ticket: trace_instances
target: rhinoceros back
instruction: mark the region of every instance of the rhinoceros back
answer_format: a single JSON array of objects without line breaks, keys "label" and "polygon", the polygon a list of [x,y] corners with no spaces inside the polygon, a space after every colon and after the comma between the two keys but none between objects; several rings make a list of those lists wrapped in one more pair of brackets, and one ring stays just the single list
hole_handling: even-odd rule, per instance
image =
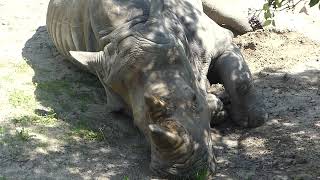
[{"label": "rhinoceros back", "polygon": [[119,26],[139,16],[148,14],[149,8],[149,1],[135,0],[128,1],[126,0],[50,0],[47,15],[47,29],[53,41],[59,52],[71,60],[69,51],[100,51],[105,46],[98,40],[107,35]]}]

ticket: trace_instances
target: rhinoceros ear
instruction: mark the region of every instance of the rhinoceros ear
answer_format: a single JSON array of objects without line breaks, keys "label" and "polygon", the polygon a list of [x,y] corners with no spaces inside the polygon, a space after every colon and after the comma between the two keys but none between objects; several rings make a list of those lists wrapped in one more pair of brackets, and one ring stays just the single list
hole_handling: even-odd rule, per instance
[{"label": "rhinoceros ear", "polygon": [[159,149],[174,149],[181,145],[182,142],[183,144],[183,139],[178,135],[170,132],[167,130],[166,130],[158,125],[154,124],[150,124],[149,126],[150,134],[151,139],[155,146]]},{"label": "rhinoceros ear", "polygon": [[89,69],[88,65],[91,63],[100,61],[101,60],[104,58],[104,53],[103,51],[95,52],[76,51],[75,51],[69,51],[70,55],[77,61],[77,63],[84,67]]}]

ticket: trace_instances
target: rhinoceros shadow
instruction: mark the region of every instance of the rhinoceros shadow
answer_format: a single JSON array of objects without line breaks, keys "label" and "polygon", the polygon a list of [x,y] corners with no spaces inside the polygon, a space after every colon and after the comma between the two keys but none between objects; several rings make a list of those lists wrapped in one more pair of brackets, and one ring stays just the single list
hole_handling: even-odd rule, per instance
[{"label": "rhinoceros shadow", "polygon": [[[106,99],[104,89],[97,78],[93,75],[77,68],[62,57],[57,51],[49,37],[45,26],[40,26],[32,37],[26,42],[22,52],[23,57],[28,64],[34,71],[33,82],[36,87],[34,93],[37,101],[40,105],[34,112],[40,115],[55,112],[56,118],[66,123],[68,127],[68,132],[64,132],[67,140],[63,139],[57,139],[64,144],[62,151],[53,152],[49,152],[49,155],[38,154],[37,159],[47,159],[49,168],[51,163],[58,159],[63,162],[60,167],[65,174],[61,176],[68,177],[81,178],[86,174],[90,177],[107,177],[111,179],[122,179],[127,176],[134,179],[143,179],[150,176],[148,165],[150,161],[149,148],[144,138],[133,124],[131,118],[120,114],[111,114],[107,112]],[[86,136],[82,132],[89,132],[89,138],[83,138],[80,140],[70,140],[72,135],[80,132],[81,136]],[[90,131],[100,135],[94,140],[90,140]],[[82,171],[78,173],[71,172],[64,170],[74,168]],[[52,169],[54,169],[56,163],[52,163]],[[52,132],[53,136],[58,133]]]}]

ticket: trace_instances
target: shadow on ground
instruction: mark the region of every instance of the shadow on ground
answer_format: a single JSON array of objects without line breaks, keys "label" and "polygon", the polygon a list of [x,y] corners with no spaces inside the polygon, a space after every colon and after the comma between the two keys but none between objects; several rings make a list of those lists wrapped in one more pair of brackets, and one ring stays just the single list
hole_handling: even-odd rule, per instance
[{"label": "shadow on ground", "polygon": [[[71,129],[83,123],[91,129],[103,132],[105,139],[101,141],[74,140],[70,141],[61,139],[63,145],[60,149],[43,154],[36,154],[34,159],[23,162],[25,166],[30,168],[38,177],[55,177],[51,172],[62,172],[62,177],[88,178],[103,177],[114,179],[122,179],[127,176],[131,179],[145,179],[150,176],[148,165],[150,161],[148,147],[142,136],[133,125],[130,118],[119,115],[109,115],[106,110],[106,99],[103,88],[96,77],[78,69],[66,61],[60,56],[49,38],[45,27],[39,27],[34,35],[26,43],[22,53],[26,61],[34,70],[33,82],[36,86],[35,94],[38,101],[41,105],[37,111],[45,112],[52,109],[62,121],[69,125]],[[320,111],[319,78],[320,71],[316,69],[307,70],[297,73],[289,73],[274,69],[266,69],[255,75],[257,78],[256,83],[259,91],[264,94],[267,108],[270,113],[270,119],[264,126],[254,129],[239,129],[232,124],[226,123],[214,128],[214,136],[216,140],[215,150],[219,164],[216,178],[265,179],[271,179],[275,177],[284,178],[310,178],[319,177],[319,150],[320,146],[319,139],[320,118],[318,112]],[[60,136],[55,135],[61,127],[52,128],[52,138]]]},{"label": "shadow on ground", "polygon": [[[40,161],[33,166],[40,166],[32,168],[33,173],[38,177],[55,177],[54,173],[50,175],[48,172],[56,172],[60,171],[61,177],[88,178],[103,177],[114,179],[122,179],[127,176],[140,179],[149,176],[149,153],[148,147],[143,137],[134,126],[130,118],[121,115],[107,113],[106,100],[104,89],[96,77],[88,73],[78,69],[59,55],[50,39],[45,26],[40,26],[35,33],[25,44],[22,54],[26,62],[31,66],[34,71],[33,83],[36,87],[35,93],[36,99],[40,104],[36,113],[46,113],[50,111],[54,111],[58,119],[67,124],[70,130],[80,128],[84,126],[94,131],[103,133],[103,140],[99,141],[92,141],[83,139],[73,140],[61,138],[54,132],[63,129],[63,127],[57,127],[51,130],[47,138],[57,138],[63,146],[59,147],[57,151],[48,152],[45,154],[36,154],[34,161]],[[68,135],[68,129],[60,133]]]},{"label": "shadow on ground", "polygon": [[[216,134],[217,144],[215,148],[219,163],[219,172],[216,176],[222,178],[229,177],[243,179],[314,179],[320,177],[320,173],[318,170],[320,167],[319,160],[320,154],[318,150],[320,147],[319,131],[320,125],[320,70],[311,66],[311,68],[297,73],[284,72],[278,69],[273,69],[267,68],[254,76],[257,77],[256,84],[260,92],[264,94],[265,100],[270,117],[268,122],[264,126],[253,129],[242,129],[226,124],[216,127],[217,132]],[[320,61],[314,58],[315,63]]]}]

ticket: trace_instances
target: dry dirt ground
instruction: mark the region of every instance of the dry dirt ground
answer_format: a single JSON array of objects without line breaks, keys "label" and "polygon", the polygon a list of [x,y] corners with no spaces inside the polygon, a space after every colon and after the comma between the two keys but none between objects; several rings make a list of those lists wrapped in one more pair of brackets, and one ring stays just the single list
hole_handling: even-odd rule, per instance
[{"label": "dry dirt ground", "polygon": [[[142,136],[134,126],[129,117],[107,114],[104,91],[97,78],[76,68],[61,57],[49,39],[45,25],[45,17],[48,0],[1,0],[0,6],[0,179],[138,179],[150,179],[152,176],[148,168],[149,158],[149,150]],[[218,172],[214,177],[218,179],[320,179],[320,45],[297,33],[277,33],[265,31],[260,31],[239,36],[234,40],[241,48],[254,76],[259,91],[264,95],[267,109],[270,113],[270,119],[264,126],[253,129],[242,129],[228,122],[214,128],[212,134],[216,141],[215,150],[218,162]]]}]

